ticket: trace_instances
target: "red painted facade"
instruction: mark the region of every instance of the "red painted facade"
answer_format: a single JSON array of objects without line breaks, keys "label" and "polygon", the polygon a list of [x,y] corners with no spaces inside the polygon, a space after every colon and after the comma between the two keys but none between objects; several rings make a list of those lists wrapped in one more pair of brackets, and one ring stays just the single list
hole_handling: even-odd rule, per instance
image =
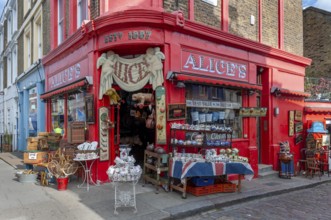
[{"label": "red painted facade", "polygon": [[[98,99],[100,80],[100,70],[96,67],[97,60],[101,54],[110,50],[121,56],[135,54],[144,54],[148,47],[160,47],[165,56],[163,65],[164,83],[167,104],[178,103],[185,103],[185,89],[176,88],[172,81],[166,79],[168,71],[190,74],[201,78],[201,81],[210,82],[210,76],[214,76],[217,85],[217,79],[231,83],[228,85],[243,89],[242,107],[255,107],[259,106],[268,108],[267,117],[255,118],[243,118],[243,138],[233,139],[233,147],[239,148],[240,156],[247,156],[257,176],[258,163],[272,164],[274,169],[278,169],[278,162],[279,142],[289,140],[292,150],[295,154],[295,164],[298,159],[300,149],[303,143],[295,145],[294,137],[289,137],[288,111],[293,110],[304,111],[304,96],[300,92],[304,91],[304,79],[305,67],[310,64],[310,60],[303,57],[298,56],[212,28],[187,20],[183,23],[177,15],[161,12],[161,1],[145,1],[147,10],[128,8],[120,13],[112,13],[101,8],[100,12],[106,12],[101,17],[89,22],[68,38],[58,47],[55,34],[52,37],[52,51],[43,60],[46,78],[47,92],[51,92],[51,79],[59,74],[64,75],[72,67],[87,60],[88,64],[84,64],[84,76],[88,75],[93,78],[93,85],[89,87],[88,93],[94,94],[95,112],[95,124],[87,124],[88,134],[88,141],[98,140],[98,122],[97,110],[103,106],[109,106],[109,101],[105,96],[102,100]],[[114,141],[114,134],[111,130],[110,137],[110,160],[105,162],[97,161],[93,171],[94,177],[103,182],[108,181],[106,171],[113,162],[117,151]],[[204,56],[209,61],[194,67],[189,58],[190,54],[197,57]],[[299,92],[300,93],[275,95],[271,93],[272,87],[277,87]],[[47,129],[51,131],[50,118],[50,103],[47,107]],[[223,60],[227,67],[217,69],[215,65]],[[61,84],[61,88],[68,86],[74,81],[67,80]],[[167,122],[167,138],[169,138],[170,128],[170,122]],[[112,10],[125,9],[118,3]],[[276,116],[273,111],[277,106],[281,112]],[[57,16],[51,16],[53,26]],[[114,118],[114,109],[111,107],[111,118]],[[249,92],[250,88],[258,92],[251,94]],[[135,33],[144,33],[137,37],[133,37]],[[53,7],[51,14],[55,13],[55,4]],[[224,19],[223,26],[227,26]],[[107,4],[112,4],[110,0]]]}]

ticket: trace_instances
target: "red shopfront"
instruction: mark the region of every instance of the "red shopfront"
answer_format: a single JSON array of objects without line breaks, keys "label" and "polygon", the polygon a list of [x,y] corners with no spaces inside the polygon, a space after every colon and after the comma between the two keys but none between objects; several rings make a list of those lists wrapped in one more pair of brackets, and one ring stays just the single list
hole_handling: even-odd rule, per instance
[{"label": "red shopfront", "polygon": [[[294,96],[281,97],[273,95],[272,87],[278,87],[295,91],[303,91],[303,84],[293,82],[303,82],[305,68],[309,63],[308,59],[278,50],[194,23],[180,23],[176,15],[162,14],[162,19],[167,19],[167,24],[152,28],[160,22],[161,12],[147,11],[128,11],[120,15],[107,16],[86,25],[83,33],[86,46],[80,46],[72,53],[67,52],[49,55],[45,67],[47,79],[47,94],[54,92],[58,95],[66,93],[68,97],[81,91],[79,86],[74,92],[70,86],[75,87],[74,81],[68,81],[50,92],[49,82],[52,76],[65,72],[82,60],[88,59],[88,66],[80,71],[93,78],[84,89],[83,96],[89,95],[93,96],[94,106],[94,120],[86,124],[88,136],[86,141],[98,141],[102,154],[100,159],[95,163],[94,178],[102,182],[108,181],[107,170],[119,153],[119,145],[133,144],[132,153],[137,156],[137,160],[141,160],[141,154],[149,142],[168,150],[170,140],[170,127],[172,123],[193,123],[213,120],[234,127],[235,133],[231,146],[239,149],[239,155],[247,157],[257,176],[258,163],[271,164],[277,169],[279,142],[291,138],[290,142],[294,145],[294,139],[288,136],[288,110],[303,111],[303,95],[299,92]],[[120,16],[130,15],[139,18],[145,13],[152,15],[148,20],[142,20],[139,27],[129,27],[131,19],[121,22],[121,29],[116,23]],[[241,117],[240,109],[266,107],[267,112],[265,117]],[[148,116],[155,113],[155,126],[145,126]],[[48,105],[47,128],[51,131],[51,101]],[[185,110],[185,117],[180,113],[169,112],[175,105]],[[104,134],[103,124],[110,122],[109,130]],[[120,98],[115,101],[114,94],[113,88]],[[275,114],[275,108],[280,108],[280,114]],[[45,98],[51,99],[52,95]]]}]

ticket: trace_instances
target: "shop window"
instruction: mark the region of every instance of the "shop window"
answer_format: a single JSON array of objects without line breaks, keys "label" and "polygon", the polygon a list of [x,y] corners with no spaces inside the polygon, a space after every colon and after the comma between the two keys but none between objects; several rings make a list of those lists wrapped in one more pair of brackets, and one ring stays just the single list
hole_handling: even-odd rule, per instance
[{"label": "shop window", "polygon": [[84,121],[84,123],[86,119],[85,104],[84,95],[83,93],[79,93],[77,94],[73,94],[69,95],[67,100],[68,112],[67,111],[68,118],[68,122]]},{"label": "shop window", "polygon": [[51,114],[52,122],[52,126],[53,132],[58,133],[64,134],[63,125],[64,127],[64,100],[62,99],[55,99],[57,100],[52,100],[52,116]]},{"label": "shop window", "polygon": [[29,136],[32,137],[36,137],[37,135],[37,123],[38,125],[37,116],[37,98],[36,87],[35,87],[29,90],[29,119],[28,123],[29,129]]},{"label": "shop window", "polygon": [[242,106],[242,93],[240,89],[231,89],[223,87],[210,86],[204,85],[187,84],[186,97],[186,103],[188,116],[187,117],[187,123],[192,124],[206,124],[220,126],[231,127],[233,130],[233,138],[242,138],[242,120],[239,116],[239,111]]}]

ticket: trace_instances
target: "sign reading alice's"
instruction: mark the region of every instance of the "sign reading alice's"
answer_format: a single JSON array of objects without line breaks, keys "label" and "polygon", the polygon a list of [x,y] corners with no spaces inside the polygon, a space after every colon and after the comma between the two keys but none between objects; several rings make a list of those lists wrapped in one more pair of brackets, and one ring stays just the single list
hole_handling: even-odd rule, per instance
[{"label": "sign reading alice's", "polygon": [[88,61],[89,60],[85,59],[73,64],[65,69],[56,73],[49,77],[47,85],[47,91],[52,90],[69,84],[83,78],[88,75]]},{"label": "sign reading alice's", "polygon": [[228,60],[221,57],[214,57],[195,53],[186,51],[182,51],[182,71],[195,73],[223,78],[248,82],[248,67],[247,63]]}]

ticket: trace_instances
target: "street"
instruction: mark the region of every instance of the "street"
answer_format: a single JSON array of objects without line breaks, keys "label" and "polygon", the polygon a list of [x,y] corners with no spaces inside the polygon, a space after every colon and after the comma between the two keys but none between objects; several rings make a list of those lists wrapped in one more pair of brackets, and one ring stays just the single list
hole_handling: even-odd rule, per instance
[{"label": "street", "polygon": [[327,220],[331,219],[331,213],[330,209],[331,199],[330,195],[331,193],[331,183],[325,183],[312,188],[295,191],[291,193],[287,193],[276,196],[259,199],[253,201],[241,203],[240,204],[222,208],[183,219],[186,220],[204,220],[208,219],[227,220],[239,220],[243,219],[248,220],[252,219],[267,220],[295,220],[310,219]]}]

